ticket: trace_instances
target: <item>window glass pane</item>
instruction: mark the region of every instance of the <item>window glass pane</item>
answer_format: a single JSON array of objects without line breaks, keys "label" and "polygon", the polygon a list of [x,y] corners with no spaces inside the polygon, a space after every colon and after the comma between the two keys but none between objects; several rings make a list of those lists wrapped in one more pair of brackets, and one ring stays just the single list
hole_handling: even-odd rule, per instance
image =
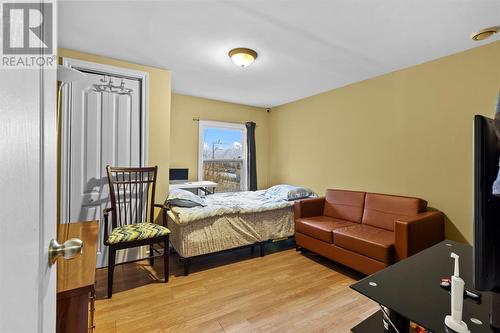
[{"label": "window glass pane", "polygon": [[218,185],[216,189],[217,192],[230,192],[241,191],[245,185],[244,179],[246,167],[244,134],[242,130],[217,127],[206,127],[203,131],[203,142],[201,155],[203,171],[203,180],[215,181]]},{"label": "window glass pane", "polygon": [[242,130],[233,130],[217,128],[208,128],[204,130],[203,159],[241,159],[243,154],[242,139]]}]

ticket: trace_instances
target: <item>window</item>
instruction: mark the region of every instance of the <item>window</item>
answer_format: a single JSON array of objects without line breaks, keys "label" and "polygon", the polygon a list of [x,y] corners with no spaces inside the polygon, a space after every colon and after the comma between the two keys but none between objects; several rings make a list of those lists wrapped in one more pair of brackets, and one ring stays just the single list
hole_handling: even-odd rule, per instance
[{"label": "window", "polygon": [[244,124],[240,124],[208,121],[200,121],[199,126],[199,159],[198,176],[199,180],[209,180],[217,183],[216,192],[230,192],[243,191],[247,190],[247,169],[246,128]]}]

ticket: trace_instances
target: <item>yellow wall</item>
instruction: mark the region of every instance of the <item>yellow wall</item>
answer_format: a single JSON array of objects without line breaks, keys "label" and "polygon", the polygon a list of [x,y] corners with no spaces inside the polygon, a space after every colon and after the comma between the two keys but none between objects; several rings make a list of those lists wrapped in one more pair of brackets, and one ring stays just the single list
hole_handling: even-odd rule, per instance
[{"label": "yellow wall", "polygon": [[148,115],[149,119],[148,128],[148,165],[158,165],[159,171],[156,194],[156,202],[162,202],[166,199],[168,192],[168,179],[170,139],[170,120],[171,86],[171,74],[169,70],[140,65],[109,58],[65,49],[58,49],[58,57],[66,57],[88,61],[136,70],[147,72],[149,76],[149,100]]},{"label": "yellow wall", "polygon": [[189,176],[190,180],[196,180],[198,176],[198,122],[193,120],[193,118],[198,118],[202,120],[208,120],[230,122],[239,122],[252,121],[256,123],[257,178],[259,188],[266,188],[268,184],[269,131],[268,126],[269,115],[265,109],[237,104],[229,103],[208,99],[172,93],[171,118],[171,153],[170,166],[174,168],[189,168]]},{"label": "yellow wall", "polygon": [[446,234],[451,239],[472,241],[472,125],[474,113],[492,117],[500,85],[500,41],[488,45],[310,97],[271,109],[270,117],[270,185],[278,183],[290,183],[308,185],[321,194],[328,188],[339,188],[416,196],[426,199],[431,206],[443,211],[447,215]]},{"label": "yellow wall", "polygon": [[264,188],[277,183],[290,183],[309,186],[320,193],[331,187],[424,197],[431,206],[441,210],[447,215],[447,237],[458,240],[472,241],[472,121],[474,113],[492,116],[500,82],[500,41],[488,45],[310,97],[274,108],[269,115],[265,109],[176,94],[170,95],[170,71],[64,49],[59,50],[58,55],[149,72],[149,164],[159,165],[158,201],[165,196],[168,189],[168,167],[189,167],[190,179],[197,179],[198,125],[192,117],[209,120],[236,122],[253,121],[257,123],[256,134],[258,186]]}]

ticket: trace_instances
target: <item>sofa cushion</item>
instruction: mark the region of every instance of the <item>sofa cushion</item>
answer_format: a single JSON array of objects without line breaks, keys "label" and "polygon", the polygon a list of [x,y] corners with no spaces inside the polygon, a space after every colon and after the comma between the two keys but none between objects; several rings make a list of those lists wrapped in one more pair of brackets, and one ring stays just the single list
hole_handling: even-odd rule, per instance
[{"label": "sofa cushion", "polygon": [[309,236],[322,241],[329,243],[333,243],[333,236],[332,232],[334,229],[348,227],[346,226],[358,225],[348,221],[337,219],[332,218],[324,216],[318,216],[316,217],[309,217],[299,218],[295,220],[295,231]]},{"label": "sofa cushion", "polygon": [[339,247],[358,253],[390,265],[394,260],[394,243],[395,241],[394,232],[378,228],[363,224],[356,224],[356,225],[333,230],[333,236],[334,244]]},{"label": "sofa cushion", "polygon": [[361,192],[338,190],[330,189],[326,191],[325,200],[324,215],[329,217],[360,223],[362,219],[365,196],[365,192]]},{"label": "sofa cushion", "polygon": [[403,217],[415,215],[426,210],[427,201],[417,198],[370,193],[366,193],[363,217],[361,222],[364,224],[382,228],[387,230],[394,231],[395,220]]}]

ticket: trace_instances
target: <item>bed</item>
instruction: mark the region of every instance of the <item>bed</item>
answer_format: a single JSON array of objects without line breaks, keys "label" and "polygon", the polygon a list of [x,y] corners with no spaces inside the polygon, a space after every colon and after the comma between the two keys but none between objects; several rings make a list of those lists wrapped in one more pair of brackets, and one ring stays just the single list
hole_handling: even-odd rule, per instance
[{"label": "bed", "polygon": [[[293,198],[289,201],[289,194],[296,188],[288,185],[279,185],[266,190],[230,193],[218,193],[206,196],[203,200],[205,206],[183,207],[171,206],[168,212],[168,227],[171,231],[170,240],[172,245],[184,264],[184,275],[189,274],[189,265],[192,259],[206,255],[237,248],[259,246],[261,255],[264,256],[264,244],[269,241],[286,239],[294,235],[294,223]],[[298,195],[304,197],[316,196],[313,192],[309,190]]]}]

